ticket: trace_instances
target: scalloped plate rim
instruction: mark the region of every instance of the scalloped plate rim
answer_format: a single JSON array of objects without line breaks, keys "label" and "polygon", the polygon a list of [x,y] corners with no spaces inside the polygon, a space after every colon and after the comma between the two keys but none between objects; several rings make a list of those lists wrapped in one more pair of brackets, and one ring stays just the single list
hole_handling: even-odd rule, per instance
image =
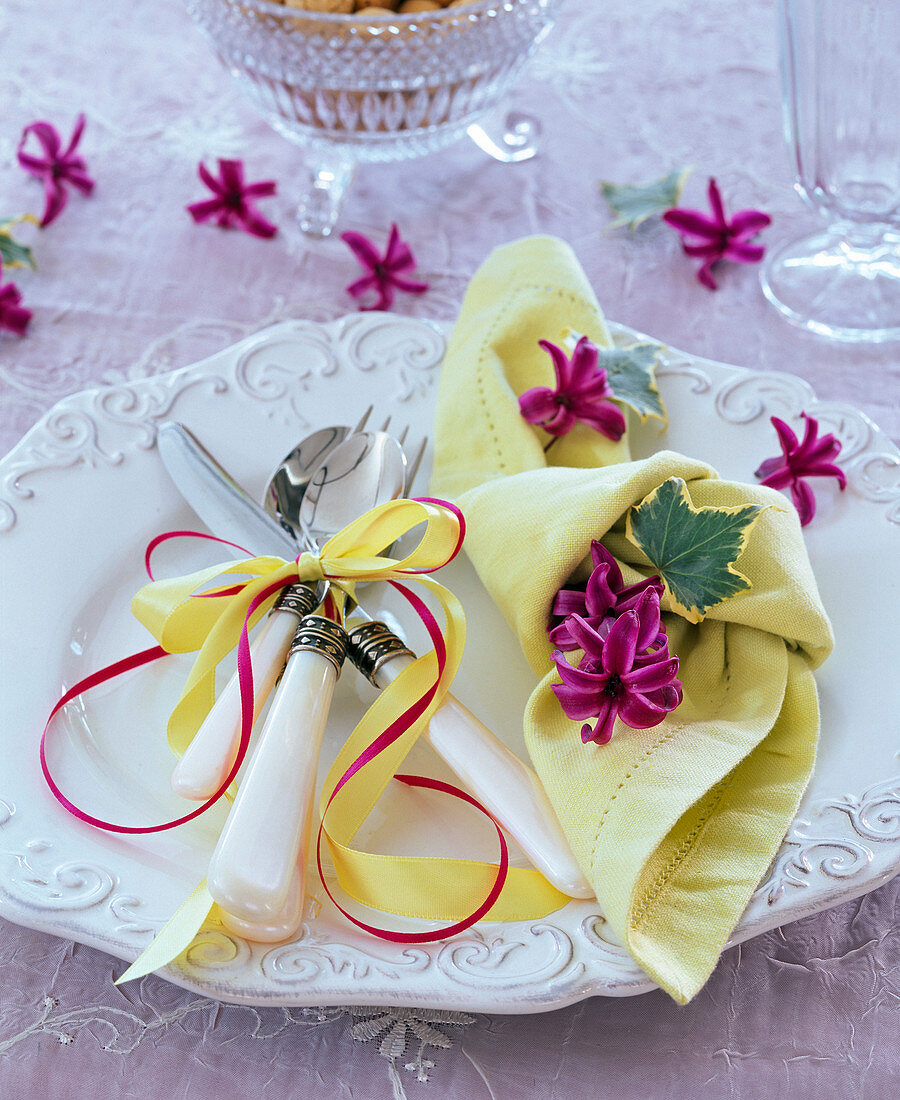
[{"label": "scalloped plate rim", "polygon": [[[591,995],[630,995],[656,988],[619,947],[604,941],[597,927],[603,921],[590,903],[575,903],[545,920],[506,926],[488,923],[429,952],[408,951],[412,962],[392,960],[383,943],[368,941],[369,951],[348,943],[318,942],[314,932],[308,940],[250,949],[244,970],[254,969],[253,979],[226,960],[167,967],[163,975],[182,987],[226,1000],[258,1005],[415,1004],[481,1011],[534,1012],[563,1006]],[[731,941],[735,944],[776,926],[850,899],[888,881],[900,868],[900,829],[881,835],[866,817],[868,803],[900,807],[900,781],[878,777],[862,794],[821,799],[811,807],[821,816],[833,811],[846,826],[819,837],[805,835],[813,826],[801,814]],[[284,321],[249,336],[202,361],[159,375],[110,387],[96,387],[62,398],[0,462],[0,486],[14,479],[16,464],[54,440],[48,426],[55,415],[83,413],[114,393],[141,394],[155,386],[172,396],[162,415],[150,411],[132,424],[146,426],[161,418],[194,382],[210,381],[220,374],[226,384],[212,396],[226,399],[235,391],[237,362],[257,348],[313,329],[337,345],[348,332],[410,327],[439,336],[450,329],[446,324],[390,315],[354,314],[330,322]],[[9,891],[8,855],[2,828],[23,812],[16,807],[0,819],[0,914],[18,924],[81,941],[129,960],[140,950],[120,932],[105,930],[83,916],[101,903],[114,915],[143,900],[117,892],[118,872],[87,863],[80,870],[109,876],[110,886],[98,899],[68,910],[29,904]],[[558,934],[564,960],[557,973],[535,980],[524,972],[494,984],[473,982],[467,975],[449,980],[437,964],[440,958],[462,953],[491,957],[492,951],[515,952],[522,937]],[[709,372],[736,385],[758,378],[814,395],[809,383],[779,372],[754,372],[666,348],[662,373],[694,372],[697,378]],[[845,846],[873,852],[859,857],[866,865],[841,879],[839,856],[836,875],[808,893],[800,876],[811,873],[806,848]],[[293,948],[295,956],[318,955],[333,968],[332,980],[272,979],[259,967]],[[854,459],[871,451],[900,467],[900,453],[870,419],[849,406],[829,401],[820,405],[833,414],[853,418],[868,431],[868,446],[858,446]],[[403,983],[403,965],[414,966],[418,955],[428,958],[429,980]],[[27,466],[17,477],[50,468],[60,477],[81,461],[76,453],[71,463]],[[29,487],[33,499],[17,494],[24,524],[30,508],[40,508],[40,491]],[[618,341],[654,340],[624,326],[610,325]],[[881,507],[900,493],[887,486],[877,500],[870,495],[866,507]],[[58,842],[32,839],[24,846],[40,855]],[[72,843],[84,827],[73,821],[62,841]],[[94,469],[115,474],[124,467],[110,460]],[[372,970],[389,973],[392,967],[399,976],[365,981]],[[345,965],[361,975],[352,986],[344,981]],[[765,903],[765,888],[771,884],[777,902]],[[152,439],[135,443],[135,450],[152,450]],[[206,950],[214,950],[215,932],[206,934]],[[10,792],[0,789],[0,812],[6,804]],[[374,378],[379,365],[359,368]],[[714,397],[701,387],[698,398]],[[115,436],[116,420],[105,428]],[[341,962],[336,955],[343,950],[349,958]],[[319,384],[330,385],[324,374]]]}]

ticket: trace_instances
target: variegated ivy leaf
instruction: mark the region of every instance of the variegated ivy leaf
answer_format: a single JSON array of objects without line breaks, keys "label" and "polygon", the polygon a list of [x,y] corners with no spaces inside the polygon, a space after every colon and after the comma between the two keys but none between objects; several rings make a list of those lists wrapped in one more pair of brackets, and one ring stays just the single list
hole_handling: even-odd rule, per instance
[{"label": "variegated ivy leaf", "polygon": [[[627,405],[636,412],[642,423],[652,416],[668,424],[667,413],[655,381],[655,369],[658,364],[658,356],[664,349],[662,345],[646,342],[623,348],[613,348],[599,347],[598,366],[606,370],[609,385],[616,400]],[[564,338],[564,343],[567,353],[571,354],[581,334],[567,328]]]},{"label": "variegated ivy leaf", "polygon": [[683,479],[671,476],[638,505],[630,508],[626,518],[626,537],[644,552],[664,582],[674,610],[692,623],[699,623],[713,606],[751,587],[751,582],[734,567],[763,508],[755,504],[735,507],[694,507]]},{"label": "variegated ivy leaf", "polygon": [[31,249],[12,238],[10,228],[19,222],[28,221],[38,225],[37,219],[31,214],[10,218],[0,218],[0,259],[5,267],[25,267],[36,268]]},{"label": "variegated ivy leaf", "polygon": [[649,218],[676,206],[691,168],[672,172],[661,178],[646,184],[638,185],[620,185],[601,181],[600,188],[613,213],[618,215],[609,228],[619,228],[625,226],[632,230]]}]

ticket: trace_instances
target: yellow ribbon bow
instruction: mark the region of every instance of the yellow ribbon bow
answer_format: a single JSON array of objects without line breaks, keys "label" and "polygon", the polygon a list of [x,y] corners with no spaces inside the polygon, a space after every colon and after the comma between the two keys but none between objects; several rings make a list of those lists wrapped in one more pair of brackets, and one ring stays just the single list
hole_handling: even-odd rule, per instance
[{"label": "yellow ribbon bow", "polygon": [[[347,895],[370,907],[403,916],[440,920],[463,920],[483,904],[497,878],[498,865],[474,860],[384,856],[351,848],[354,837],[436,709],[442,704],[459,665],[465,640],[465,615],[455,595],[427,574],[450,561],[460,548],[463,524],[457,509],[435,502],[400,499],[373,508],[334,535],[317,555],[303,553],[294,561],[265,556],[230,562],[178,578],[150,582],[133,597],[132,610],[168,653],[197,651],[197,657],[168,722],[169,744],[178,755],[182,754],[214,703],[216,667],[272,603],[281,587],[300,581],[327,581],[352,594],[354,584],[374,581],[415,582],[432,595],[443,615],[443,655],[433,649],[408,666],[376,699],[343,745],[325,779],[320,800],[323,832],[340,885]],[[119,981],[137,978],[168,963],[185,950],[215,907],[203,881]],[[509,868],[503,890],[484,918],[492,920],[534,919],[551,913],[569,901],[534,869]],[[362,766],[352,767],[390,727],[402,728],[407,711],[428,699],[420,714]],[[416,545],[399,560],[381,555],[380,551],[425,524]],[[221,584],[222,579],[240,575],[252,578],[235,587]],[[220,587],[204,588],[217,580]]]}]

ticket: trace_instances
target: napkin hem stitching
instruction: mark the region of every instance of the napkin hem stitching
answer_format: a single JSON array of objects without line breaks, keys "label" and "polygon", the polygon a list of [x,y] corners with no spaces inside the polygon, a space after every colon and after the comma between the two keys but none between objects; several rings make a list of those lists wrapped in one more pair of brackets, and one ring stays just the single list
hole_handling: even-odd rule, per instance
[{"label": "napkin hem stitching", "polygon": [[649,915],[651,906],[665,894],[676,871],[687,863],[697,850],[697,842],[709,825],[733,779],[733,772],[709,790],[715,798],[708,810],[684,839],[666,866],[648,888],[640,902],[635,907],[630,922],[631,930],[638,931],[645,918]]},{"label": "napkin hem stitching", "polygon": [[[592,872],[595,870],[597,845],[605,821],[619,793],[636,772],[654,756],[658,750],[686,728],[686,724],[682,723],[670,729],[633,762],[629,770],[623,777],[610,797],[609,801],[600,818],[591,848],[590,865]],[[728,655],[728,639],[726,631],[723,638],[724,653],[723,657],[724,673],[724,686],[719,698],[719,703],[709,720],[715,720],[721,714],[729,695],[731,675],[731,667]]]},{"label": "napkin hem stitching", "polygon": [[[495,317],[481,344],[478,356],[477,377],[477,388],[478,398],[487,420],[498,462],[498,473],[502,476],[508,476],[502,450],[491,415],[491,410],[484,392],[485,372],[484,368],[485,354],[488,347],[493,348],[492,340],[501,322],[517,303],[515,299],[510,299]],[[573,306],[583,305],[592,308],[592,304],[583,297],[563,288],[551,284],[525,283],[517,287],[518,292],[530,291],[538,295],[555,294],[561,298],[567,298]],[[601,319],[606,344],[611,344],[605,322]],[[504,369],[503,378],[511,392],[512,387]],[[514,394],[517,400],[519,395]]]},{"label": "napkin hem stitching", "polygon": [[[512,301],[508,301],[501,311],[495,315],[490,327],[483,340],[479,351],[477,369],[477,387],[478,397],[490,431],[498,465],[498,473],[502,476],[508,476],[502,448],[497,433],[484,389],[485,379],[485,358],[488,347],[492,348],[494,335],[502,320],[510,311],[513,305]],[[511,392],[511,386],[504,370],[502,374],[504,380]]]},{"label": "napkin hem stitching", "polygon": [[592,842],[590,866],[593,872],[595,865],[596,849],[600,834],[606,819],[611,810],[618,795],[625,785],[642,766],[649,761],[660,747],[675,737],[676,734],[684,730],[684,725],[681,725],[671,728],[633,762],[628,772],[624,775],[611,796],[607,805],[600,818],[596,832]]}]

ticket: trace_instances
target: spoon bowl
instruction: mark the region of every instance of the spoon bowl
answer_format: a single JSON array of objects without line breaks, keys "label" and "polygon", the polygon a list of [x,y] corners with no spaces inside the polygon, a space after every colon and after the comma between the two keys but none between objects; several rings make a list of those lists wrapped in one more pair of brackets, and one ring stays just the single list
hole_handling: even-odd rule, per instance
[{"label": "spoon bowl", "polygon": [[288,497],[283,500],[279,518],[301,533],[308,543],[318,546],[360,515],[378,505],[397,498],[403,493],[407,478],[407,461],[402,446],[390,435],[382,431],[358,433],[349,437],[332,451],[311,476],[301,497]]},{"label": "spoon bowl", "polygon": [[[295,537],[310,536],[311,540],[333,534],[370,507],[397,497],[405,490],[409,477],[408,463],[401,443],[383,430],[369,432],[343,427],[329,427],[312,434],[284,457],[270,477],[263,498],[264,509]],[[364,508],[358,508],[360,500],[373,502]]]},{"label": "spoon bowl", "polygon": [[[341,445],[346,439],[362,429],[363,425],[354,428],[336,425],[320,429],[308,436],[284,457],[268,481],[263,500],[265,510],[279,521],[298,508],[312,476],[337,447]],[[294,534],[293,529],[289,527],[289,533]]]}]

